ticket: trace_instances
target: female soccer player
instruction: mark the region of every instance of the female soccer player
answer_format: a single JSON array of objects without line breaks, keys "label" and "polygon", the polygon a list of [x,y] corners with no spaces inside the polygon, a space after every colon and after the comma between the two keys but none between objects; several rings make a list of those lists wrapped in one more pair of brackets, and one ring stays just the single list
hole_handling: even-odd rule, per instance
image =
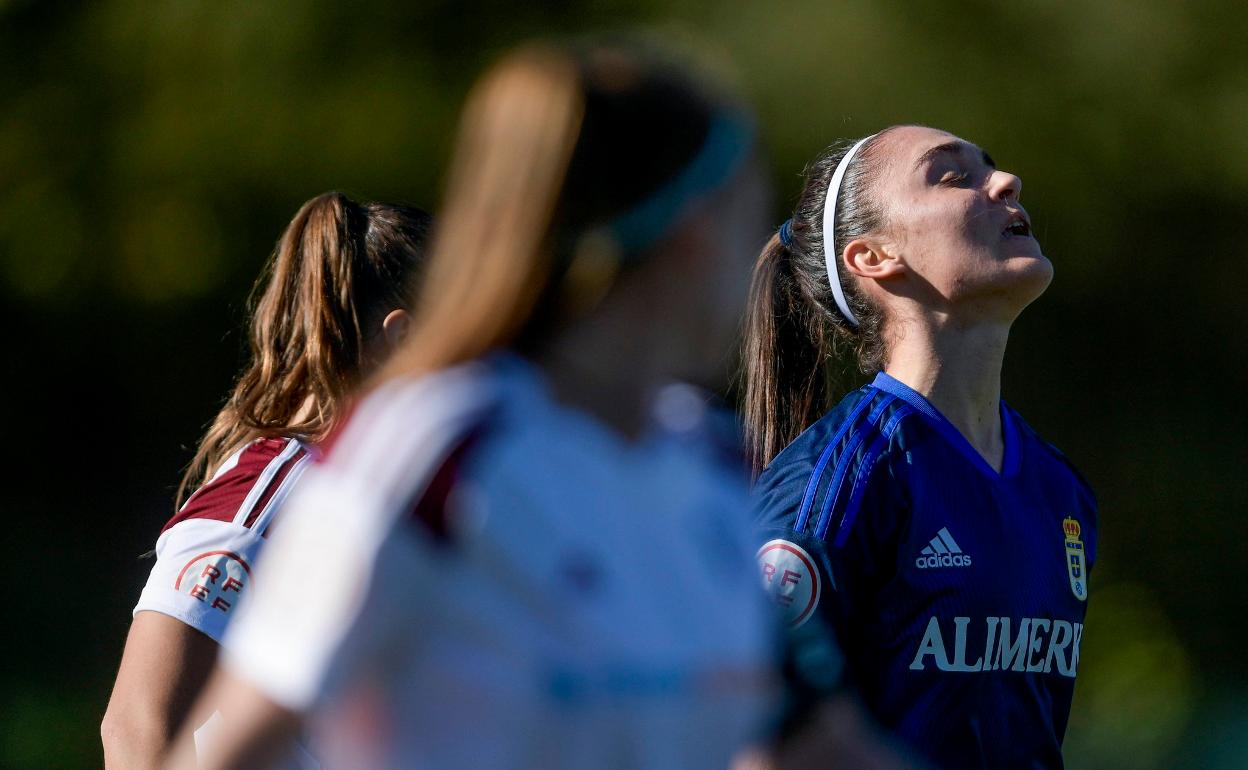
[{"label": "female soccer player", "polygon": [[[278,508],[308,464],[313,447],[339,419],[345,396],[357,382],[376,368],[398,342],[408,324],[409,304],[421,266],[430,216],[417,209],[381,203],[357,203],[335,192],[307,201],[289,224],[257,286],[258,299],[251,322],[251,359],[225,405],[201,441],[178,494],[199,487],[164,527],[156,545],[156,561],[137,605],[112,697],[101,729],[108,767],[140,768],[156,766],[212,668],[224,630],[235,614],[235,605],[251,588],[251,573]],[[216,707],[207,702],[205,713],[192,715],[191,723],[199,727]]]},{"label": "female soccer player", "polygon": [[[1096,554],[1096,508],[1092,491],[1058,451],[1038,437],[1000,398],[1001,367],[1011,323],[1048,286],[1053,273],[1018,199],[1021,183],[976,146],[943,131],[917,126],[897,126],[826,153],[809,168],[796,212],[762,251],[756,267],[744,349],[747,421],[758,478],[756,498],[766,543],[758,553],[765,580],[795,625],[820,616],[837,629],[851,679],[876,717],[940,766],[953,768],[1058,767],[1078,662],[1090,570]],[[828,412],[827,363],[842,346],[853,351],[863,372],[877,376]]]},{"label": "female soccer player", "polygon": [[[778,676],[771,610],[749,571],[751,553],[745,492],[700,439],[702,400],[667,383],[722,378],[765,205],[748,117],[677,70],[621,48],[557,49],[536,46],[506,57],[477,86],[466,107],[424,292],[412,336],[294,497],[257,576],[258,589],[233,629],[211,691],[214,702],[231,703],[210,767],[259,767],[311,712],[326,764],[345,767],[720,768],[760,731],[777,704]],[[183,732],[176,766],[191,766],[189,733]]]}]

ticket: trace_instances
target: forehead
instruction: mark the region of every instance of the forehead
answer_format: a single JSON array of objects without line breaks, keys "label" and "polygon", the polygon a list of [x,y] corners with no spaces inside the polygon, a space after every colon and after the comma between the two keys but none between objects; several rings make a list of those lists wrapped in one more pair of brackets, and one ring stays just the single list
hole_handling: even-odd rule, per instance
[{"label": "forehead", "polygon": [[963,139],[946,131],[922,126],[897,126],[886,131],[876,149],[890,166],[899,167],[906,170],[911,169],[928,151],[938,147],[954,144],[965,145],[967,150],[978,151],[977,147]]}]

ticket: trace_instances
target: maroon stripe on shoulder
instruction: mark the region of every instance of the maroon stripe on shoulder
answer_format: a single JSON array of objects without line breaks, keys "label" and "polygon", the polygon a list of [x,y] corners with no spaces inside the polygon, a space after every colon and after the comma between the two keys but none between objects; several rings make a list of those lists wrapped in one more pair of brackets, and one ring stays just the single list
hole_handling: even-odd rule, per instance
[{"label": "maroon stripe on shoulder", "polygon": [[[271,501],[290,473],[300,460],[308,454],[306,450],[301,448],[285,462],[272,479],[249,513],[244,523],[247,528],[253,527],[257,520]],[[267,538],[267,529],[261,534]]]},{"label": "maroon stripe on shoulder", "polygon": [[204,519],[228,522],[232,521],[264,471],[284,450],[291,439],[283,438],[265,438],[256,440],[243,449],[234,467],[199,488],[161,530],[162,534],[180,522],[192,519]]},{"label": "maroon stripe on shoulder", "polygon": [[484,431],[479,428],[470,432],[451,451],[411,507],[408,517],[409,523],[422,529],[437,541],[448,542],[450,538],[450,514],[448,502],[462,475],[469,455],[480,439]]}]

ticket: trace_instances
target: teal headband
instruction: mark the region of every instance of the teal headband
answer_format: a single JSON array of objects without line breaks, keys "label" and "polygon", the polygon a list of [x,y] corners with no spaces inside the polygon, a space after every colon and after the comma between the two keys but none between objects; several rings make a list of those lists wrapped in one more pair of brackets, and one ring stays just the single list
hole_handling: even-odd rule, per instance
[{"label": "teal headband", "polygon": [[750,154],[754,137],[753,126],[741,114],[724,112],[713,118],[702,147],[687,165],[671,179],[630,209],[606,224],[603,229],[616,241],[626,259],[644,251],[665,235],[694,202],[716,191],[733,178]]}]

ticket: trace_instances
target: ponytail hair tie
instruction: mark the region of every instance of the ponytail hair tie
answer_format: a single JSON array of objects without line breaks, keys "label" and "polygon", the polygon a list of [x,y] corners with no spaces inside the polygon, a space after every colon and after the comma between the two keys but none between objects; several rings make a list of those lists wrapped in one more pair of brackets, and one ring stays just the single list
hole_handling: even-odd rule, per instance
[{"label": "ponytail hair tie", "polygon": [[791,218],[787,220],[780,226],[778,234],[780,242],[787,248],[791,248],[793,244],[791,229],[792,221]]}]

